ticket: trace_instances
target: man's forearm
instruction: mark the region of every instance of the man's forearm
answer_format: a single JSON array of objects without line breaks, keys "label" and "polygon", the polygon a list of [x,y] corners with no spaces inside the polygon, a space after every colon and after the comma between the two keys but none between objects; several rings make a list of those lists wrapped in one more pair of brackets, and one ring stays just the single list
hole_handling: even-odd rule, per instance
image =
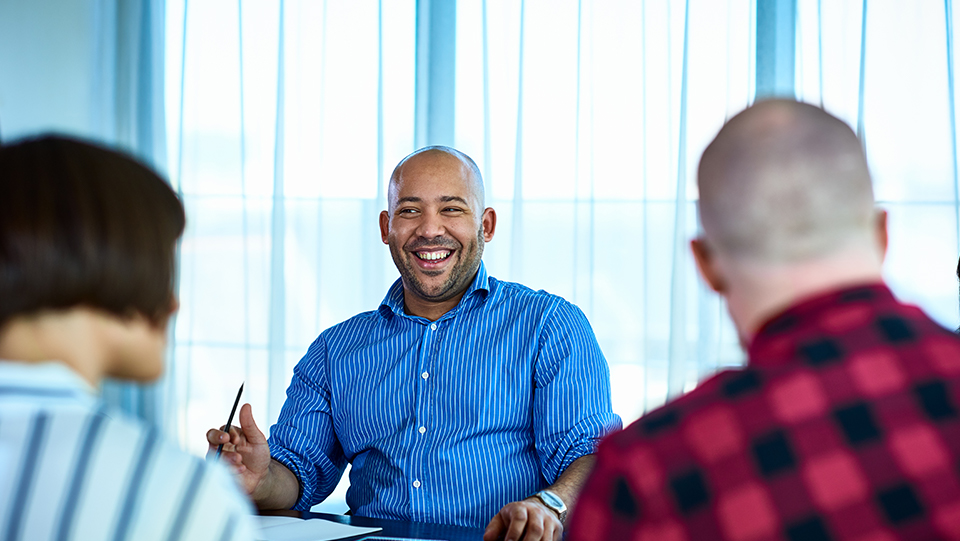
[{"label": "man's forearm", "polygon": [[595,463],[595,456],[591,454],[580,457],[568,466],[556,481],[556,482],[546,488],[553,492],[563,500],[568,509],[572,508],[576,501]]},{"label": "man's forearm", "polygon": [[298,479],[288,468],[272,458],[266,476],[251,496],[258,508],[262,510],[281,509],[290,509],[295,505],[299,496],[300,488]]}]

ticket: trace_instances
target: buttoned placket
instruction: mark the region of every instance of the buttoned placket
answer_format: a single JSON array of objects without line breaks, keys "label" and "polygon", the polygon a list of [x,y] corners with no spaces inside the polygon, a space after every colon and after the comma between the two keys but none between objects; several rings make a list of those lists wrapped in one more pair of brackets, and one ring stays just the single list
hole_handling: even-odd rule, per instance
[{"label": "buttoned placket", "polygon": [[430,486],[424,478],[427,473],[425,469],[428,459],[429,443],[432,439],[430,419],[431,389],[435,378],[432,372],[437,366],[440,343],[440,332],[448,324],[449,318],[445,317],[435,322],[424,321],[422,340],[419,350],[417,370],[415,374],[415,418],[411,429],[414,431],[409,475],[409,484],[411,493],[412,515],[413,519],[419,521],[431,521],[433,517],[432,494],[435,487]]}]

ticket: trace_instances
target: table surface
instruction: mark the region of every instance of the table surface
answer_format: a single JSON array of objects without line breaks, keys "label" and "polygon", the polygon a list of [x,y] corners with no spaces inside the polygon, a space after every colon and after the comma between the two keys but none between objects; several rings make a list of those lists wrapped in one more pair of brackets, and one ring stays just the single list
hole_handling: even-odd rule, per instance
[{"label": "table surface", "polygon": [[397,539],[411,539],[441,541],[482,541],[484,529],[426,523],[411,522],[355,516],[293,511],[271,511],[260,513],[267,515],[295,516],[306,519],[311,518],[319,518],[350,525],[365,527],[381,527],[381,531],[366,535],[346,538],[350,541],[357,541],[369,539],[374,540],[378,537]]}]

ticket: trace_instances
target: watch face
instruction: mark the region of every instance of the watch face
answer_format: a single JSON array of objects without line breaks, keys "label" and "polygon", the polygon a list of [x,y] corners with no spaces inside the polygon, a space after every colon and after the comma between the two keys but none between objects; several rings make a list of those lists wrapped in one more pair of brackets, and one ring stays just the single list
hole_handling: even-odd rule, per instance
[{"label": "watch face", "polygon": [[540,498],[546,503],[552,507],[559,509],[564,508],[564,503],[561,499],[551,492],[547,491],[541,491],[539,494]]}]

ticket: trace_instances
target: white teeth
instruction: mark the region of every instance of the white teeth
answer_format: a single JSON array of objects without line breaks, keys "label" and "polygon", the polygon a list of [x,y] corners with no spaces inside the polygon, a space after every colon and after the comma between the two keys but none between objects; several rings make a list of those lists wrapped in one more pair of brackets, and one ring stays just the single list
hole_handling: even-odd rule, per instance
[{"label": "white teeth", "polygon": [[433,261],[440,260],[446,258],[449,254],[449,252],[418,252],[417,255],[420,259],[429,261]]}]

